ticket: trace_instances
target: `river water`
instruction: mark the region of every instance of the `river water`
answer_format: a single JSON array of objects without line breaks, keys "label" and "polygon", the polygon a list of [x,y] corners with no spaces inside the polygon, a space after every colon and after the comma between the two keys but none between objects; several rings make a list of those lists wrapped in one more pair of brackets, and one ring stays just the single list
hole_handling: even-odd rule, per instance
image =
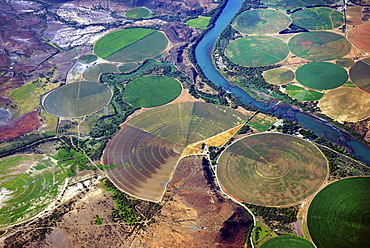
[{"label": "river water", "polygon": [[369,165],[370,165],[370,148],[363,143],[358,141],[353,138],[346,132],[321,119],[302,111],[296,107],[285,104],[280,104],[276,105],[276,102],[266,103],[258,101],[253,98],[242,89],[233,85],[224,78],[215,68],[212,63],[212,48],[217,38],[230,22],[233,17],[240,7],[244,0],[229,0],[215,23],[214,27],[208,31],[201,41],[198,44],[195,50],[195,56],[198,64],[206,77],[215,84],[223,88],[234,95],[239,101],[246,105],[255,107],[257,109],[275,114],[282,118],[296,122],[305,127],[319,136],[324,137],[331,141],[348,148],[353,155],[361,161]]}]

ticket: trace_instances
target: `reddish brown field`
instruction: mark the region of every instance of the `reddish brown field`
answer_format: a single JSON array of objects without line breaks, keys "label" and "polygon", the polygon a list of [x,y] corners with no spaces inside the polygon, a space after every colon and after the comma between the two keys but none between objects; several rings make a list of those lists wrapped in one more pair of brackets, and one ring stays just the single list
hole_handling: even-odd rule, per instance
[{"label": "reddish brown field", "polygon": [[12,139],[35,130],[36,129],[42,126],[39,115],[39,110],[35,110],[35,111],[22,115],[19,116],[15,118],[9,122],[1,126],[0,127],[0,141],[4,141]]},{"label": "reddish brown field", "polygon": [[226,247],[245,247],[247,236],[247,229],[252,225],[252,221],[244,208],[233,202],[223,197],[216,188],[207,163],[203,164],[201,158],[194,156],[183,158],[179,163],[169,184],[164,199],[165,202],[160,214],[156,217],[155,222],[144,231],[137,239],[138,241],[134,247]]},{"label": "reddish brown field", "polygon": [[108,176],[118,188],[127,193],[141,199],[157,202],[161,200],[166,185],[168,180],[171,176],[184,148],[181,146],[153,135],[140,129],[127,124],[124,124],[119,132],[108,144],[103,157],[103,163],[107,165],[114,164],[120,167],[112,170],[108,170]]},{"label": "reddish brown field", "polygon": [[348,39],[358,48],[367,52],[370,52],[370,24],[362,24],[364,25],[360,25],[359,27],[352,30],[350,32],[348,35]]}]

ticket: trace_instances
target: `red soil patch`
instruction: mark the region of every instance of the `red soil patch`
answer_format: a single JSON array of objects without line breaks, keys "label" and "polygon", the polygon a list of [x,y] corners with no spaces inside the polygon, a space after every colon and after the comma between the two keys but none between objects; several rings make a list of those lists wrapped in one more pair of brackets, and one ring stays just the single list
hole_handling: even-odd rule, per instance
[{"label": "red soil patch", "polygon": [[352,30],[351,30],[348,36],[348,39],[358,48],[365,51],[370,52],[370,24],[364,24]]},{"label": "red soil patch", "polygon": [[0,141],[4,141],[19,137],[20,136],[24,134],[28,133],[42,126],[39,115],[39,109],[38,109],[34,111],[26,114],[21,115],[15,118],[9,122],[4,124],[5,125],[0,126]]},{"label": "red soil patch", "polygon": [[216,188],[208,164],[199,157],[193,156],[184,158],[180,161],[172,178],[168,186],[167,191],[164,197],[164,204],[160,214],[156,218],[154,223],[148,227],[139,238],[137,247],[245,247],[247,236],[247,229],[252,225],[252,221],[243,207],[223,197]]}]

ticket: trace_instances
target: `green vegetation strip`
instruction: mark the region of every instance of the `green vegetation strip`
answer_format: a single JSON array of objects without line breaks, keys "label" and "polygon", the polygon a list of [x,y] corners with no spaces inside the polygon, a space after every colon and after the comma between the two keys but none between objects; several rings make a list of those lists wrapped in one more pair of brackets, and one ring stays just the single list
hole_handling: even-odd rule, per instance
[{"label": "green vegetation strip", "polygon": [[231,145],[223,152],[219,158],[216,171],[217,176],[222,189],[230,195],[239,200],[247,203],[270,206],[278,206],[292,204],[304,199],[317,191],[326,179],[328,172],[327,160],[318,148],[308,141],[292,136],[276,133],[264,133],[260,134],[247,136],[237,141]]},{"label": "green vegetation strip", "polygon": [[365,91],[369,93],[370,93],[370,58],[366,58],[357,62],[356,63],[349,71],[351,80],[356,86]]},{"label": "green vegetation strip", "polygon": [[162,76],[154,75],[156,76],[148,76],[137,79],[131,82],[125,87],[124,96],[124,101],[131,104],[135,106],[146,107],[153,107],[165,104],[172,101],[177,98],[180,94],[182,89],[181,84],[175,79]]},{"label": "green vegetation strip", "polygon": [[351,247],[370,247],[369,231],[370,229],[370,177],[353,177],[334,182],[323,189],[315,196],[309,207],[307,220],[309,232],[312,239],[316,246],[325,248],[334,247],[340,248]]},{"label": "green vegetation strip", "polygon": [[324,93],[319,92],[311,90],[307,90],[304,88],[299,86],[293,85],[287,85],[286,89],[286,93],[293,98],[300,101],[315,101],[320,99],[324,94]]},{"label": "green vegetation strip", "polygon": [[113,32],[106,35],[97,41],[94,46],[94,53],[101,58],[105,58],[110,55],[129,45],[142,39],[156,31],[152,29],[138,28],[132,28],[130,29],[125,29]]},{"label": "green vegetation strip", "polygon": [[342,85],[347,82],[348,76],[347,71],[341,67],[335,64],[326,62],[313,62],[304,65],[298,68],[296,72],[296,78],[299,83],[303,85],[312,89],[325,90],[336,88]]},{"label": "green vegetation strip", "polygon": [[94,82],[83,81],[79,82],[65,85],[58,88],[48,93],[43,100],[42,104],[46,112],[53,115],[61,117],[78,117],[90,114],[99,110],[106,106],[110,101],[112,96],[112,92],[107,86],[100,83]]},{"label": "green vegetation strip", "polygon": [[343,14],[335,9],[323,7],[319,7],[315,8],[306,8],[295,12],[291,15],[293,24],[306,29],[311,30],[330,30],[338,27],[343,24],[344,21]]},{"label": "green vegetation strip", "polygon": [[130,10],[125,13],[126,17],[132,19],[136,19],[145,18],[150,16],[150,11],[148,9],[144,8],[135,8]]},{"label": "green vegetation strip", "polygon": [[237,16],[232,26],[237,30],[242,33],[249,34],[270,34],[277,33],[287,28],[291,22],[291,18],[282,12],[274,10],[256,9],[258,10],[250,10],[243,12]]},{"label": "green vegetation strip", "polygon": [[23,154],[19,155],[11,156],[0,159],[0,191],[1,195],[0,214],[0,227],[6,227],[34,217],[45,209],[48,205],[54,201],[63,187],[63,183],[67,176],[67,172],[64,167],[56,164],[51,158],[41,155],[31,155]]},{"label": "green vegetation strip", "polygon": [[290,51],[297,56],[309,60],[320,61],[338,59],[343,57],[351,51],[351,45],[348,40],[344,37],[338,34],[330,32],[324,31],[316,31],[314,32],[307,32],[301,33],[291,38],[288,43]]},{"label": "green vegetation strip", "polygon": [[226,56],[233,62],[240,65],[245,66],[264,66],[274,64],[279,62],[285,59],[289,52],[287,45],[282,41],[276,38],[271,37],[267,36],[248,36],[243,38],[238,39],[230,43],[227,47],[225,51]]},{"label": "green vegetation strip", "polygon": [[201,29],[207,29],[207,28],[209,24],[209,20],[210,22],[211,17],[200,16],[197,18],[188,20],[186,23],[188,26]]},{"label": "green vegetation strip", "polygon": [[267,82],[274,85],[284,85],[290,83],[295,77],[295,76],[294,72],[286,68],[275,68],[264,72],[263,75],[264,78],[266,82]]},{"label": "green vegetation strip", "polygon": [[262,245],[261,248],[284,248],[288,247],[301,248],[314,248],[315,246],[310,242],[300,237],[292,236],[282,236],[280,237],[276,237],[269,240]]}]

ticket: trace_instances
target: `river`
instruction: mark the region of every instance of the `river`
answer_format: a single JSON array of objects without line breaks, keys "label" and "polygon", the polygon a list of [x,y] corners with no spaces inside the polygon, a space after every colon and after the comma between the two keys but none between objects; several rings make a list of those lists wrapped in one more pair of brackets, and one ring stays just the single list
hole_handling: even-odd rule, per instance
[{"label": "river", "polygon": [[324,120],[302,111],[295,106],[284,104],[280,104],[276,105],[276,102],[267,103],[258,101],[253,98],[242,89],[233,85],[224,78],[215,68],[212,63],[212,48],[217,38],[230,22],[233,17],[240,7],[244,0],[229,0],[216,21],[214,27],[208,31],[198,44],[195,50],[195,56],[198,64],[206,77],[216,85],[221,87],[232,94],[241,102],[246,105],[251,106],[262,111],[275,114],[282,118],[292,121],[295,121],[299,124],[318,135],[347,148],[350,152],[354,156],[364,163],[370,165],[370,147],[361,142],[358,141],[346,132],[336,127]]}]

